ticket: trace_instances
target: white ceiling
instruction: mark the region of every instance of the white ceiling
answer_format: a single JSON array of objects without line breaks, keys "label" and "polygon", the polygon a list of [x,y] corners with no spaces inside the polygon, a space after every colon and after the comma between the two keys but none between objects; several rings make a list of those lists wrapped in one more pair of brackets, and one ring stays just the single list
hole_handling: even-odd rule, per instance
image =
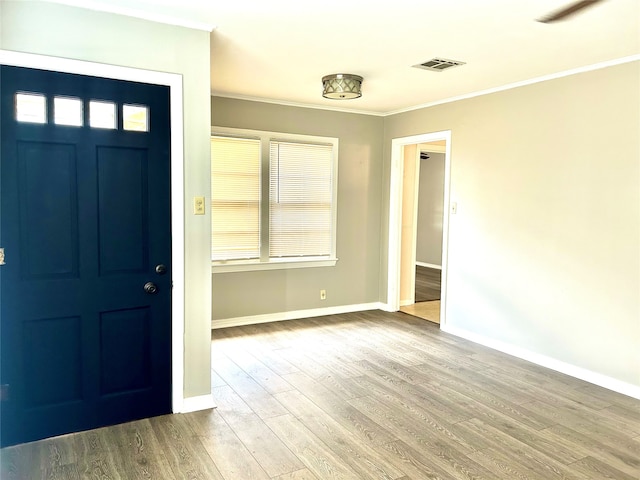
[{"label": "white ceiling", "polygon": [[[211,35],[211,94],[376,113],[388,113],[445,100],[565,71],[640,54],[640,0],[606,0],[564,21],[552,24],[538,23],[535,19],[570,4],[572,0],[297,0],[50,0],[101,9],[125,8],[132,14],[164,16],[174,20],[216,26]],[[362,98],[351,100],[330,100],[322,98],[321,76],[332,73],[353,73],[364,77]],[[433,57],[464,61],[466,65],[441,72],[431,72],[411,67]]]}]

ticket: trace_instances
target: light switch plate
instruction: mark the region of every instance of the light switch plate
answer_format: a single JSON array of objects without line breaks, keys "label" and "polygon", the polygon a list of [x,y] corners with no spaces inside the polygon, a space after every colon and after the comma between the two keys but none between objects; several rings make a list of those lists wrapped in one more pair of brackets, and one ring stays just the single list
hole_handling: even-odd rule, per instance
[{"label": "light switch plate", "polygon": [[195,197],[194,198],[194,202],[193,206],[195,215],[204,215],[205,213],[205,197],[203,196],[197,196]]}]

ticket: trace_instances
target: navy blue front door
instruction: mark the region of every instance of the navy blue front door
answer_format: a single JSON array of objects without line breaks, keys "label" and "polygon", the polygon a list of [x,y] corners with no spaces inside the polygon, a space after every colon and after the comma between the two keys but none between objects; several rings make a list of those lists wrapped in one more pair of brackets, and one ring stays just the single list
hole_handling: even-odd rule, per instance
[{"label": "navy blue front door", "polygon": [[171,411],[171,268],[169,87],[0,65],[0,154],[0,245],[5,251],[6,264],[0,267],[0,378],[4,398],[0,403],[0,443],[4,446],[165,413]]}]

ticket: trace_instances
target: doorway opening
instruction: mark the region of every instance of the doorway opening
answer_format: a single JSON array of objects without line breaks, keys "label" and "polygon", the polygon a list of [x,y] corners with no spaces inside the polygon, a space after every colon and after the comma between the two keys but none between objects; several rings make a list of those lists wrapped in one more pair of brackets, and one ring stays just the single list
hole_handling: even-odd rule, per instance
[{"label": "doorway opening", "polygon": [[[411,213],[409,225],[405,228],[403,220],[401,263],[400,311],[436,323],[440,323],[441,278],[442,262],[442,230],[444,206],[444,174],[446,141],[440,140],[417,145],[417,158],[412,154],[414,145],[405,146],[405,169],[403,195],[403,217]],[[403,240],[405,235],[409,236],[408,241]],[[412,155],[407,158],[407,151]],[[409,185],[416,185],[414,190]],[[409,178],[412,173],[415,178]]]},{"label": "doorway opening", "polygon": [[392,140],[392,161],[390,189],[389,248],[387,307],[391,311],[400,311],[442,324],[446,323],[446,288],[449,198],[450,158],[450,131],[442,131]]}]

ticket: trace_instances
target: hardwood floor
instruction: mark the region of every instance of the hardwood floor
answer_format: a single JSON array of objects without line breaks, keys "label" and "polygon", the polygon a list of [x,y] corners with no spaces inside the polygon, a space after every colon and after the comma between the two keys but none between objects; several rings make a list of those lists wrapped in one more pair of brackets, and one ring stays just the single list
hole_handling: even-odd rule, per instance
[{"label": "hardwood floor", "polygon": [[187,414],[163,416],[0,450],[1,479],[216,479],[231,480],[268,479],[287,480],[368,479],[507,479],[511,480],[588,479],[638,480],[640,473],[640,401],[586,383],[443,333],[433,324],[402,314],[373,311],[212,331],[212,383],[217,409]]},{"label": "hardwood floor", "polygon": [[416,303],[410,305],[402,306],[400,309],[401,312],[432,322],[439,324],[440,322],[440,300],[435,300],[433,301],[428,301]]},{"label": "hardwood floor", "polygon": [[415,293],[415,302],[422,302],[427,301],[440,300],[441,288],[441,270],[422,266],[416,264]]}]

